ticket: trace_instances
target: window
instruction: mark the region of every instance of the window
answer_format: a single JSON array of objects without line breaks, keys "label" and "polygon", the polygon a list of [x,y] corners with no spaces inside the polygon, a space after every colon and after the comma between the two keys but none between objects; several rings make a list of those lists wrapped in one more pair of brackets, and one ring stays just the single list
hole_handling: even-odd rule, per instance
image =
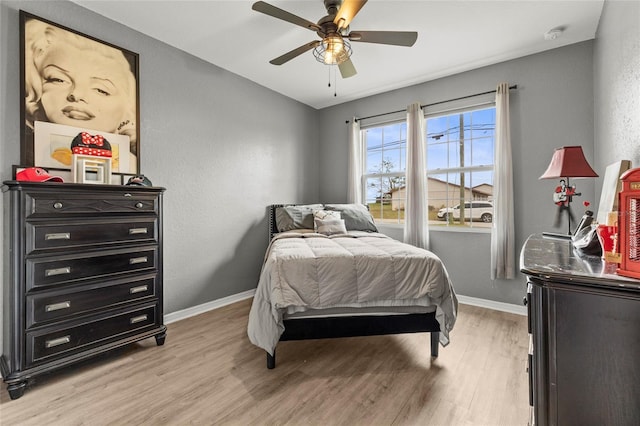
[{"label": "window", "polygon": [[406,164],[406,123],[402,122],[363,130],[363,137],[366,149],[365,186],[366,201],[374,218],[381,223],[402,223],[404,219],[404,195]]},{"label": "window", "polygon": [[[429,217],[430,225],[465,227],[489,227],[493,219],[493,195],[495,107],[486,105],[480,108],[451,113],[426,116],[426,139]],[[365,174],[363,180],[366,201],[377,223],[404,223],[406,152],[406,122],[397,122],[363,129],[362,133],[366,154]]]}]

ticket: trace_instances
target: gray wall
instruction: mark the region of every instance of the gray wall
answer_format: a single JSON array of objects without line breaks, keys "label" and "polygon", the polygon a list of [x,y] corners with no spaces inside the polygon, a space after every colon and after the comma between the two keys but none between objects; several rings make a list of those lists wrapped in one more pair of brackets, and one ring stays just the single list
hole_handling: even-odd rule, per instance
[{"label": "gray wall", "polygon": [[137,32],[67,1],[17,2],[3,0],[0,4],[0,124],[0,177],[4,180],[11,179],[11,165],[20,162],[19,131],[19,8],[140,54],[141,170],[155,185],[166,187],[164,232],[165,240],[165,313],[170,313],[255,288],[267,243],[266,204],[278,202],[310,202],[318,200],[317,173],[317,119],[315,110]]},{"label": "gray wall", "polygon": [[[602,171],[612,162],[623,159],[632,160],[632,167],[640,167],[640,1],[606,1],[598,28],[594,51],[595,141],[596,163],[597,170]],[[602,179],[598,179],[598,192],[601,188]]]},{"label": "gray wall", "polygon": [[[593,162],[593,93],[592,50],[593,42],[589,41],[494,65],[325,109],[320,112],[321,146],[320,198],[324,200],[344,200],[346,196],[347,166],[347,129],[344,122],[354,116],[362,117],[403,109],[412,102],[428,104],[495,89],[498,83],[504,81],[518,85],[518,89],[511,92],[511,120],[513,156],[516,253],[530,234],[555,230],[553,223],[556,207],[552,200],[552,194],[558,182],[554,180],[537,180],[547,167],[555,148],[567,145],[582,145],[587,159]],[[467,296],[514,304],[521,304],[525,289],[525,278],[519,274],[516,280],[490,280],[490,233],[462,233],[433,230],[431,234],[431,249],[442,258],[447,267],[457,293]],[[577,217],[582,214],[582,200],[594,201],[594,179],[575,181],[582,195],[573,206]],[[382,231],[396,238],[401,238],[402,230],[381,226]],[[558,232],[567,232],[563,226]]]}]

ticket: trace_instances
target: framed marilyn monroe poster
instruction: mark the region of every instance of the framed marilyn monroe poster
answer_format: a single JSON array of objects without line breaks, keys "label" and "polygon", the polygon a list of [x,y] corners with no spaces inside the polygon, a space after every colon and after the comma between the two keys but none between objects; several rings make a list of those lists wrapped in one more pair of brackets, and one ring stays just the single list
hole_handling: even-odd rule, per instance
[{"label": "framed marilyn monroe poster", "polygon": [[110,148],[114,165],[113,172],[133,174],[139,173],[140,155],[139,124],[139,58],[137,54],[22,11],[20,13],[21,91],[22,95],[21,116],[21,164],[65,170],[72,168],[72,141],[80,134],[91,135],[103,143],[100,148]]}]

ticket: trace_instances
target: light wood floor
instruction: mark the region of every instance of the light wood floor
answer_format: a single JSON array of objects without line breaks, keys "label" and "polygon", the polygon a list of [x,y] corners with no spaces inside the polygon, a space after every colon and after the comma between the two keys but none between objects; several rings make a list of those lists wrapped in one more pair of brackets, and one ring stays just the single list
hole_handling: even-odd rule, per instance
[{"label": "light wood floor", "polygon": [[458,319],[449,346],[440,349],[440,356],[432,361],[429,354],[429,336],[425,333],[281,343],[278,348],[278,364],[274,370],[267,370],[264,352],[250,344],[245,333],[251,299],[168,325],[166,345],[159,347],[150,339],[81,364],[38,378],[20,399],[11,401],[3,384],[0,399],[0,425],[184,425],[189,424],[282,425],[526,425],[528,413],[528,387],[525,369],[528,345],[526,317],[460,304]]}]

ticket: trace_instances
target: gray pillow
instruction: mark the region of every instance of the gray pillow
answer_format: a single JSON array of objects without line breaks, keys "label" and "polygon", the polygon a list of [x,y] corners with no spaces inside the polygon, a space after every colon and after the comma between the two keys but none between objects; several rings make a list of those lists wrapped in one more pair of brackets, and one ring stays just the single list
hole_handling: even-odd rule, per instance
[{"label": "gray pillow", "polygon": [[341,213],[341,217],[345,222],[346,229],[350,231],[355,231],[378,232],[373,219],[367,207],[361,204],[325,204],[325,209],[338,211]]},{"label": "gray pillow", "polygon": [[322,204],[313,204],[311,205],[294,205],[278,207],[275,212],[276,226],[279,232],[283,232],[298,229],[314,229],[313,211],[316,210],[322,209]]}]

